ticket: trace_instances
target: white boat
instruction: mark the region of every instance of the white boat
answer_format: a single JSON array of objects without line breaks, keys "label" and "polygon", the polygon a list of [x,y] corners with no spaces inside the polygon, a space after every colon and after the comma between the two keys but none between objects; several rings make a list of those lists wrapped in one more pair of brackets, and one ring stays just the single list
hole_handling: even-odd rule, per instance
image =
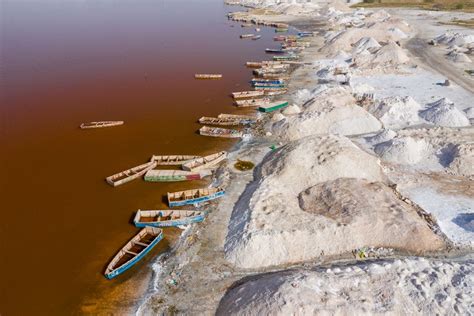
[{"label": "white boat", "polygon": [[178,166],[179,166],[188,161],[198,158],[202,157],[201,156],[191,155],[153,155],[150,160],[150,162],[157,162],[157,165]]},{"label": "white boat", "polygon": [[215,137],[230,138],[240,138],[244,136],[244,134],[242,131],[236,130],[213,127],[204,126],[199,129],[199,131],[200,135],[207,136]]},{"label": "white boat", "polygon": [[192,171],[198,171],[204,169],[214,168],[217,164],[221,162],[227,158],[227,153],[226,151],[223,151],[216,153],[193,160],[189,162],[188,162],[182,166],[183,170]]},{"label": "white boat", "polygon": [[240,92],[234,92],[232,93],[232,97],[235,99],[253,98],[265,95],[263,91],[242,91]]},{"label": "white boat", "polygon": [[125,124],[124,123],[124,121],[96,121],[98,122],[94,122],[82,123],[80,126],[81,129],[89,129],[100,128],[117,126]]},{"label": "white boat", "polygon": [[129,169],[118,173],[113,175],[106,178],[107,183],[115,187],[131,181],[139,178],[144,175],[147,171],[152,169],[157,166],[157,162],[153,161]]}]

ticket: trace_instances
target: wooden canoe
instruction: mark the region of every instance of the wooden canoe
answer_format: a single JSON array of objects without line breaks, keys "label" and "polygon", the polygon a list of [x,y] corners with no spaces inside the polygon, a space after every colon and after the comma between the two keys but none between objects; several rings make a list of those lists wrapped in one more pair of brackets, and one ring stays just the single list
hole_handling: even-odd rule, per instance
[{"label": "wooden canoe", "polygon": [[259,35],[256,35],[251,38],[253,40],[257,40],[261,38],[263,36]]},{"label": "wooden canoe", "polygon": [[194,75],[195,79],[220,79],[222,78],[222,74],[196,74]]},{"label": "wooden canoe", "polygon": [[215,137],[230,138],[240,138],[244,136],[243,132],[236,130],[213,127],[204,126],[199,129],[199,131],[200,135],[207,136]]},{"label": "wooden canoe", "polygon": [[253,78],[252,80],[251,78],[251,83],[254,84],[277,84],[282,85],[280,84],[285,84],[285,80],[283,79],[269,79],[257,78]]},{"label": "wooden canoe", "polygon": [[186,181],[199,180],[203,178],[212,174],[211,170],[204,170],[201,172],[195,172],[179,170],[157,170],[153,169],[146,172],[144,178],[145,181],[152,182],[171,182]]},{"label": "wooden canoe", "polygon": [[277,90],[265,90],[265,94],[269,96],[273,96],[280,95],[287,93],[287,89],[281,89]]},{"label": "wooden canoe", "polygon": [[161,229],[154,227],[145,227],[124,246],[109,263],[104,274],[107,279],[112,279],[127,270],[144,257],[163,237],[163,233]]},{"label": "wooden canoe", "polygon": [[189,162],[188,162],[182,166],[183,170],[192,171],[196,171],[215,167],[216,165],[227,158],[227,153],[226,151],[223,151],[216,153],[193,160]]},{"label": "wooden canoe", "polygon": [[259,119],[257,116],[253,115],[249,115],[231,114],[225,114],[222,113],[217,116],[220,118],[235,118],[246,119],[256,121],[260,120]]},{"label": "wooden canoe", "polygon": [[80,126],[81,129],[89,129],[100,128],[117,126],[125,124],[124,123],[124,121],[96,121],[98,122],[94,122],[82,123]]},{"label": "wooden canoe", "polygon": [[168,203],[170,207],[189,205],[200,203],[216,199],[223,196],[225,193],[224,189],[218,187],[216,188],[205,188],[197,189],[168,193],[167,192]]},{"label": "wooden canoe", "polygon": [[199,119],[199,123],[204,124],[212,125],[229,126],[248,125],[254,123],[254,121],[248,119],[234,118],[224,118],[206,117],[202,117]]},{"label": "wooden canoe", "polygon": [[266,104],[270,102],[270,99],[266,98],[263,98],[259,99],[252,99],[240,100],[236,100],[235,103],[237,107],[257,107],[261,105]]},{"label": "wooden canoe", "polygon": [[266,53],[279,54],[284,54],[285,52],[285,51],[281,49],[277,49],[267,48],[265,50]]},{"label": "wooden canoe", "polygon": [[182,225],[186,225],[203,221],[207,213],[206,211],[184,210],[138,210],[134,218],[134,225],[137,227],[145,227],[149,226],[156,227],[176,227]]},{"label": "wooden canoe", "polygon": [[233,98],[236,99],[252,98],[262,96],[264,95],[264,93],[260,91],[243,91],[239,92],[233,92],[232,95]]},{"label": "wooden canoe", "polygon": [[247,38],[251,38],[256,35],[252,34],[243,34],[241,35],[240,36],[241,39]]},{"label": "wooden canoe", "polygon": [[131,181],[139,178],[144,175],[147,171],[152,169],[157,166],[157,162],[153,161],[129,169],[118,173],[113,175],[106,178],[107,183],[115,187]]},{"label": "wooden canoe", "polygon": [[194,159],[199,158],[202,156],[190,155],[153,155],[150,160],[150,162],[157,162],[157,165],[178,166],[179,166],[188,161]]}]

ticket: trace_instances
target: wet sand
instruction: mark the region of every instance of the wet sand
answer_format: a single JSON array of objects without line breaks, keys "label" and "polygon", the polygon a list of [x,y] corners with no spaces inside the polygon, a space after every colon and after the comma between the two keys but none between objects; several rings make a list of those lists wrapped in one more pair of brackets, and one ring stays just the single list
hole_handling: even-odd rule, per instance
[{"label": "wet sand", "polygon": [[[104,268],[113,256],[138,230],[131,225],[132,215],[138,208],[165,208],[163,197],[166,192],[208,185],[208,181],[173,183],[147,183],[139,180],[114,189],[105,183],[105,177],[147,161],[152,154],[205,154],[231,147],[235,141],[203,137],[195,134],[200,125],[195,122],[200,116],[237,112],[228,96],[229,92],[248,89],[249,72],[242,64],[248,60],[261,60],[265,58],[264,47],[271,45],[272,29],[262,29],[268,36],[258,41],[241,41],[237,35],[250,31],[226,20],[225,13],[232,8],[217,0],[198,2],[186,1],[134,2],[128,1],[93,3],[84,2],[59,2],[47,0],[32,2],[2,2],[5,19],[3,25],[0,89],[2,93],[0,106],[2,155],[2,187],[5,217],[0,225],[2,259],[0,269],[4,272],[0,288],[0,315],[39,314],[106,313],[134,302],[145,289],[151,262],[180,232],[165,232],[165,241],[144,260],[118,278],[108,282],[103,276]],[[126,125],[106,129],[85,131],[78,128],[80,123],[95,120],[124,120]],[[220,72],[225,78],[217,81],[198,81],[193,79],[194,72]]]}]

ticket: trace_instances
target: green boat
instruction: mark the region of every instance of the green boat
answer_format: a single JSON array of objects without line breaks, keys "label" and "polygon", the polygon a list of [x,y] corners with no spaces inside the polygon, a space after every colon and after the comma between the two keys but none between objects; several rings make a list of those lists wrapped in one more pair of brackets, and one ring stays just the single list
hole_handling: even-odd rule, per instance
[{"label": "green boat", "polygon": [[288,105],[288,101],[277,101],[264,105],[261,106],[257,109],[261,112],[271,112],[282,108],[287,106]]},{"label": "green boat", "polygon": [[292,60],[296,60],[300,58],[299,57],[298,55],[293,55],[293,54],[291,55],[277,55],[273,56],[273,60],[276,61]]},{"label": "green boat", "polygon": [[288,28],[276,28],[275,31],[277,33],[284,32],[288,32]]}]

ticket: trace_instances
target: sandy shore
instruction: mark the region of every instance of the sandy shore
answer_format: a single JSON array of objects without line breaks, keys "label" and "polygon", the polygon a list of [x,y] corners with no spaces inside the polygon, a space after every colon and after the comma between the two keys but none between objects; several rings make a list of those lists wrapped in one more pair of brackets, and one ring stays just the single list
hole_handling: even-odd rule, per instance
[{"label": "sandy shore", "polygon": [[[239,144],[219,171],[214,184],[226,185],[227,197],[212,206],[212,211],[204,223],[188,228],[172,251],[157,262],[151,291],[137,310],[140,315],[163,313],[219,315],[388,313],[393,314],[419,313],[462,314],[472,312],[474,280],[474,128],[474,78],[465,71],[474,68],[474,30],[439,23],[448,22],[454,15],[416,10],[355,10],[338,1],[313,1],[309,3],[276,4],[269,0],[241,0],[241,4],[252,7],[239,18],[291,23],[302,30],[315,32],[310,45],[300,56],[306,64],[292,71],[287,98],[291,105],[278,113],[267,114],[254,132],[254,137]],[[244,173],[232,167],[238,158],[256,163],[256,169]],[[473,18],[474,14],[463,14],[463,18]]]}]

